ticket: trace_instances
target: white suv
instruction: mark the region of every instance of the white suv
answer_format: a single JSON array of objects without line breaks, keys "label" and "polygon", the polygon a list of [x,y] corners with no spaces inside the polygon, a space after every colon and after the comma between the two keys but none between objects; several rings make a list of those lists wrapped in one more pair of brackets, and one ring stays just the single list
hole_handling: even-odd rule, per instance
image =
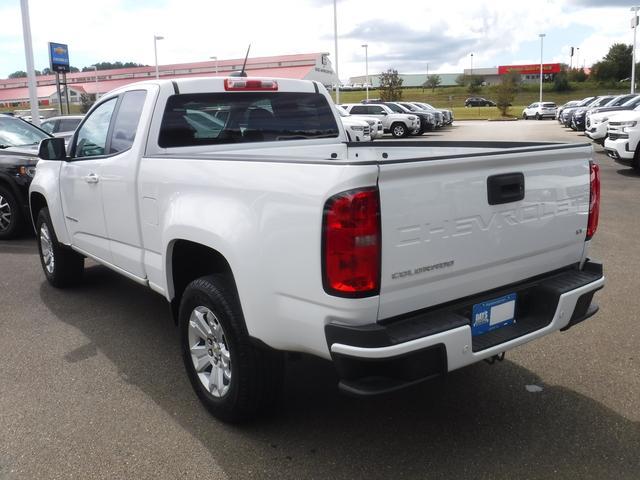
[{"label": "white suv", "polygon": [[630,166],[637,170],[640,170],[640,159],[637,154],[639,150],[638,145],[640,142],[640,112],[632,111],[628,111],[617,115],[609,121],[608,132],[608,137],[604,144],[606,153],[617,162],[626,166]]},{"label": "white suv", "polygon": [[352,115],[360,115],[378,118],[382,123],[385,132],[389,132],[396,138],[408,136],[412,132],[420,129],[420,119],[415,115],[394,113],[388,106],[380,104],[345,104],[341,105]]},{"label": "white suv", "polygon": [[535,102],[530,105],[524,109],[522,114],[522,118],[526,120],[530,118],[535,118],[536,120],[540,120],[546,117],[551,118],[555,118],[557,111],[557,105],[552,102]]}]

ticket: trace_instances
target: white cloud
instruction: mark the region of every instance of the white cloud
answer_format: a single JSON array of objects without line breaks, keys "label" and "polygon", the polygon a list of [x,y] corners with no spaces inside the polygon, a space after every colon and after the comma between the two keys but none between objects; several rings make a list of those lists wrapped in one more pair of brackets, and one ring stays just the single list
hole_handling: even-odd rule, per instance
[{"label": "white cloud", "polygon": [[[55,41],[69,44],[72,65],[83,66],[99,61],[119,60],[153,64],[153,34],[166,36],[159,44],[160,63],[175,63],[205,60],[214,55],[221,59],[243,57],[248,42],[252,43],[251,56],[320,51],[333,52],[333,3],[329,0],[296,0],[225,2],[206,0],[163,0],[153,1],[97,0],[90,2],[58,0],[54,9],[48,0],[30,0],[30,6],[34,49],[37,69],[47,66],[46,42]],[[595,2],[578,0],[543,0],[531,2],[461,0],[454,2],[417,2],[413,0],[342,0],[338,4],[340,43],[340,74],[343,79],[364,73],[364,43],[369,44],[370,74],[392,67],[405,71],[424,71],[428,62],[431,71],[450,72],[469,68],[469,54],[474,52],[474,66],[492,66],[498,63],[512,63],[517,59],[536,62],[535,52],[525,53],[540,32],[551,32],[572,27],[598,31],[578,44],[588,63],[600,59],[614,41],[631,42],[630,13],[626,7],[588,8],[580,4]],[[0,49],[4,56],[0,69],[0,77],[24,67],[20,12],[17,1],[0,6],[0,17],[4,20],[0,40]],[[563,46],[548,52],[549,58],[566,60],[568,48],[577,39],[567,38]],[[392,27],[368,36],[365,26]]]}]

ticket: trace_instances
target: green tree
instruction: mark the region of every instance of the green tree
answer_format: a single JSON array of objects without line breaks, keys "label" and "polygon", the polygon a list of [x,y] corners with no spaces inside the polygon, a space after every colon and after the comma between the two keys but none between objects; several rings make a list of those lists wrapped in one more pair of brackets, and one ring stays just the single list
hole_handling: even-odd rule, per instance
[{"label": "green tree", "polygon": [[455,81],[457,85],[462,86],[466,85],[467,81],[466,76],[463,74],[461,74],[456,77]]},{"label": "green tree", "polygon": [[81,102],[81,106],[80,108],[82,113],[87,113],[92,106],[95,102],[96,98],[95,94],[92,94],[82,93],[80,97]]},{"label": "green tree", "polygon": [[398,74],[397,70],[393,69],[390,69],[380,74],[379,79],[380,86],[379,88],[381,101],[397,101],[402,99],[402,89],[403,79]]},{"label": "green tree", "polygon": [[553,90],[557,92],[562,92],[571,90],[569,82],[567,73],[565,69],[563,69],[555,75],[553,83]]},{"label": "green tree", "polygon": [[569,81],[578,82],[584,82],[587,80],[587,76],[583,69],[581,68],[572,68],[567,72],[567,76]]},{"label": "green tree", "polygon": [[423,87],[428,87],[432,89],[432,92],[435,92],[436,87],[438,87],[441,83],[441,78],[438,74],[434,74],[428,76],[426,81],[424,82]]},{"label": "green tree", "polygon": [[608,53],[601,61],[594,64],[592,68],[592,74],[595,79],[600,81],[613,80],[618,81],[630,77],[632,58],[632,46],[620,43],[616,43],[611,46]]},{"label": "green tree", "polygon": [[9,74],[8,78],[12,79],[15,78],[22,78],[27,77],[27,72],[23,71],[17,71],[10,74]]},{"label": "green tree", "polygon": [[484,79],[481,77],[473,75],[474,76],[468,76],[467,79],[468,86],[467,87],[467,92],[470,94],[476,94],[480,92],[483,82],[484,84]]},{"label": "green tree", "polygon": [[520,87],[521,79],[519,74],[515,73],[510,73],[503,76],[501,83],[496,87],[496,105],[502,116],[507,116],[509,108],[512,104]]}]

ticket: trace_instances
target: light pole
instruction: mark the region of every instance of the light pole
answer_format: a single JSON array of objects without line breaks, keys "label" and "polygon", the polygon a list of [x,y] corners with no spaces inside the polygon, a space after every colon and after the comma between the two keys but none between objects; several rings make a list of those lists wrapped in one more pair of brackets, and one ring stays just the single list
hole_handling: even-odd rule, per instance
[{"label": "light pole", "polygon": [[95,96],[95,100],[98,100],[99,96],[98,85],[98,72],[97,74],[98,69],[96,65],[91,65],[95,72],[95,90],[96,88]]},{"label": "light pole", "polygon": [[37,90],[34,63],[29,11],[28,0],[21,0],[21,7],[23,32],[23,36],[28,82],[28,89],[29,93],[32,122],[35,126],[40,126],[38,103]]},{"label": "light pole", "polygon": [[576,47],[576,58],[577,56],[576,64],[576,68],[579,68],[580,66],[580,48],[578,47]]},{"label": "light pole", "polygon": [[365,81],[366,83],[365,87],[366,89],[366,99],[369,100],[369,85],[368,64],[368,44],[363,44],[362,46],[365,50],[365,55],[366,75]]},{"label": "light pole", "polygon": [[337,0],[333,0],[334,12],[334,35],[335,57],[335,71],[337,79],[336,90],[336,103],[339,104],[340,102],[340,83],[338,63],[338,41],[337,18]]},{"label": "light pole", "polygon": [[473,74],[473,58],[474,54],[472,52],[470,55],[470,75],[472,78]]},{"label": "light pole", "polygon": [[543,34],[539,34],[540,40],[541,53],[540,62],[540,87],[539,98],[539,102],[542,102],[542,95],[543,73],[543,40],[546,35],[547,34],[541,33]]},{"label": "light pole", "polygon": [[155,71],[156,79],[159,79],[159,70],[157,52],[157,41],[159,40],[163,40],[164,38],[163,36],[155,35],[154,36],[154,46],[155,66]]},{"label": "light pole", "polygon": [[216,56],[211,56],[210,59],[215,60],[215,73],[217,76],[218,72],[218,57]]},{"label": "light pole", "polygon": [[636,32],[638,24],[638,17],[637,13],[640,7],[635,6],[630,9],[633,13],[633,17],[631,21],[631,26],[633,30],[633,38],[632,61],[631,86],[631,94],[635,94],[635,68],[636,62],[635,58],[636,40]]}]

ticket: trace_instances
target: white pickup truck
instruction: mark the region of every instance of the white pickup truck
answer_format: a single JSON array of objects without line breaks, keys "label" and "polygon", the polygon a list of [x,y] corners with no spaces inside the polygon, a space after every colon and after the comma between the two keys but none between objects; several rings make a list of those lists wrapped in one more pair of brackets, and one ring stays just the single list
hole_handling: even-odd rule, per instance
[{"label": "white pickup truck", "polygon": [[458,142],[348,142],[328,93],[318,82],[234,77],[149,81],[126,86],[103,96],[85,117],[66,150],[63,139],[46,139],[41,143],[36,174],[30,189],[30,203],[44,275],[53,286],[63,288],[79,283],[87,256],[164,296],[171,305],[179,330],[184,361],[191,383],[205,406],[220,419],[236,421],[256,415],[275,401],[282,383],[285,352],[302,352],[334,361],[343,391],[359,395],[379,394],[408,386],[485,359],[501,358],[505,351],[558,330],[565,330],[596,313],[593,294],[605,284],[601,265],[588,259],[588,244],[597,227],[599,207],[599,169],[591,160],[592,148],[585,144]]}]

